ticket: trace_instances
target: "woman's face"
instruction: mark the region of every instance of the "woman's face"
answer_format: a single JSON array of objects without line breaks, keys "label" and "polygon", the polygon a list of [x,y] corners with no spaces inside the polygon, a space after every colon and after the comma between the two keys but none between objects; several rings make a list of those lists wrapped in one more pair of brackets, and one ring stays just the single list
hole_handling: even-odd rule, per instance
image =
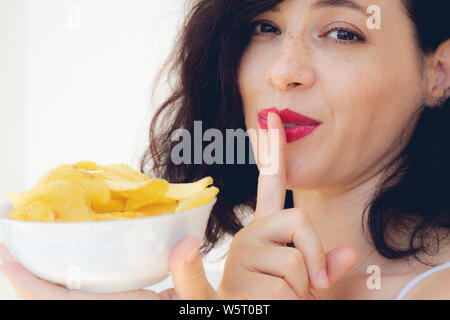
[{"label": "woman's face", "polygon": [[[409,135],[415,127],[406,125],[410,117],[423,101],[422,65],[417,57],[412,24],[404,10],[400,0],[352,0],[364,10],[340,6],[328,6],[326,1],[320,1],[323,5],[315,8],[316,0],[286,0],[276,7],[277,11],[264,13],[253,20],[262,22],[255,26],[253,38],[243,55],[239,73],[239,85],[244,104],[244,112],[247,129],[259,129],[258,112],[267,108],[290,109],[323,123],[312,134],[300,140],[288,144],[286,157],[288,189],[314,189],[340,186],[346,187],[367,180],[383,169],[404,145],[394,145],[404,129]],[[374,22],[381,22],[381,29],[369,28],[367,21],[373,14],[366,11],[371,4],[380,7],[380,21],[368,20]],[[336,28],[350,31],[332,31]]]}]

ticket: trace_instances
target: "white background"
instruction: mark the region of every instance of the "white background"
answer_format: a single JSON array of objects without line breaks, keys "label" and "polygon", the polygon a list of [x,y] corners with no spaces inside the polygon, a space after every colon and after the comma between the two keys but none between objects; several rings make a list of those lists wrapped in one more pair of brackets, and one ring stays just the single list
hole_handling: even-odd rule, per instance
[{"label": "white background", "polygon": [[[22,191],[32,186],[39,177],[56,165],[84,160],[91,160],[103,164],[122,162],[137,168],[139,159],[147,146],[149,122],[156,107],[150,103],[152,81],[168,55],[183,17],[185,0],[0,0],[0,151],[0,201],[7,201],[6,192]],[[223,262],[213,253],[207,262],[207,273],[213,285],[217,285]],[[8,280],[0,274],[0,299],[18,298]],[[171,285],[170,278],[154,288],[158,291]]]}]

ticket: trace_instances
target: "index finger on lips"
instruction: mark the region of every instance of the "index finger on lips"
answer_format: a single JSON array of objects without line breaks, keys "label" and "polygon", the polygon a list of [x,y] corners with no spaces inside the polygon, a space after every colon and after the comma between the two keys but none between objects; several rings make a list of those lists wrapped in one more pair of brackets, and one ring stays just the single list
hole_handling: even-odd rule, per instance
[{"label": "index finger on lips", "polygon": [[297,250],[300,250],[304,258],[305,263],[312,286],[316,288],[325,288],[329,285],[326,268],[326,256],[319,236],[314,225],[306,211],[298,208],[287,209],[273,215],[268,216],[264,222],[259,224],[257,228],[258,230],[257,234],[261,235],[259,240],[269,245],[276,245],[289,243],[293,242]]},{"label": "index finger on lips", "polygon": [[265,168],[260,168],[260,172],[258,180],[257,201],[254,218],[257,218],[265,216],[284,209],[284,205],[286,192],[286,164],[285,155],[287,142],[282,120],[280,118],[277,114],[270,112],[267,119],[268,129],[267,142],[267,150],[270,155],[270,166]]}]

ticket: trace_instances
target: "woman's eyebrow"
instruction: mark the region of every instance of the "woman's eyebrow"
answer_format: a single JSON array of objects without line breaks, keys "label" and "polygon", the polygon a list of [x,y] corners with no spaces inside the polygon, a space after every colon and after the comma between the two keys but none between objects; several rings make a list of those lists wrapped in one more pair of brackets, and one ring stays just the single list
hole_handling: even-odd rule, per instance
[{"label": "woman's eyebrow", "polygon": [[364,14],[366,14],[366,10],[359,4],[354,1],[350,0],[319,0],[314,3],[312,7],[314,8],[333,7],[345,7],[353,9],[360,11]]},{"label": "woman's eyebrow", "polygon": [[[345,7],[357,10],[363,13],[364,14],[366,14],[366,10],[359,4],[354,1],[350,0],[317,0],[312,6],[313,9],[328,7]],[[268,11],[271,12],[280,12],[280,8],[279,7],[275,7]]]}]

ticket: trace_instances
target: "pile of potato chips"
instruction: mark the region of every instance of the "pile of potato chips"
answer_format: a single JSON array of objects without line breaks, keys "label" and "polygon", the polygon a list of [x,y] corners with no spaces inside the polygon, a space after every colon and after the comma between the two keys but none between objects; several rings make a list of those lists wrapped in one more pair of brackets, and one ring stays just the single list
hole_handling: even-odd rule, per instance
[{"label": "pile of potato chips", "polygon": [[27,191],[20,193],[11,193],[7,194],[14,207],[10,217],[17,220],[44,222],[77,222],[100,221],[128,219],[146,217],[184,211],[207,204],[215,198],[219,191],[217,187],[211,186],[214,180],[210,177],[206,177],[193,183],[186,183],[172,184],[163,179],[151,179],[146,175],[136,171],[124,164],[116,164],[101,166],[94,162],[84,161],[69,165],[62,165],[55,168],[43,176],[34,187]]}]

